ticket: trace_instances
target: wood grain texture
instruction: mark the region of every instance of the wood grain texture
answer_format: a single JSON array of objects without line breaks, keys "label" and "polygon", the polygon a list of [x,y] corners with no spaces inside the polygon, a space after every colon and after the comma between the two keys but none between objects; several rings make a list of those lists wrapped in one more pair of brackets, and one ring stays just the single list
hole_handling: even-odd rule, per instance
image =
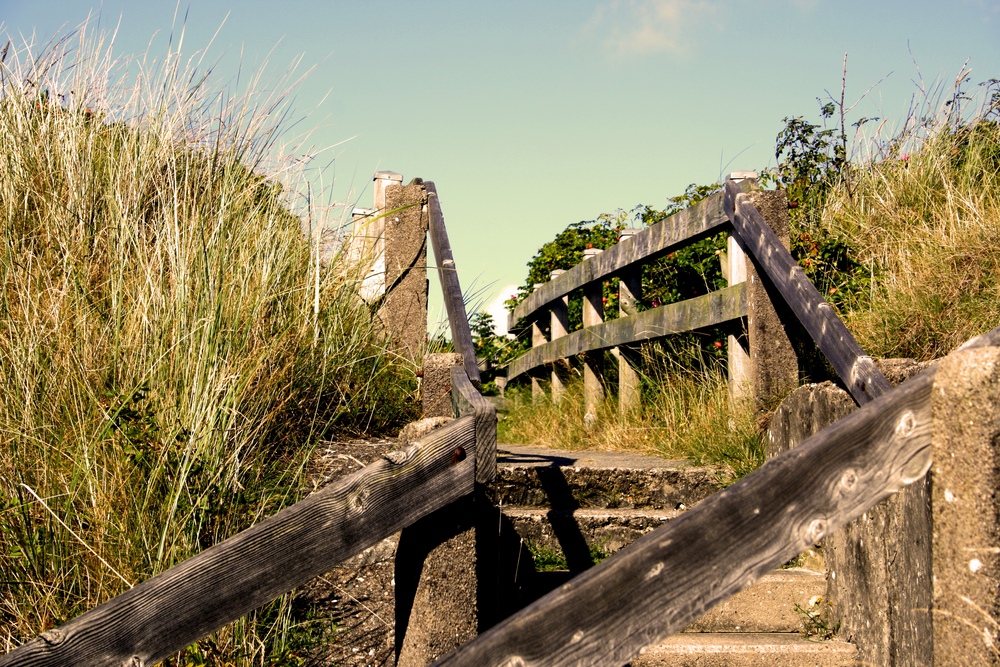
[{"label": "wood grain texture", "polygon": [[[651,226],[634,235],[627,241],[619,243],[596,256],[579,264],[538,288],[511,312],[509,320],[509,330],[515,333],[523,329],[536,319],[547,316],[547,309],[552,302],[592,282],[612,276],[630,267],[650,261],[675,249],[693,242],[720,230],[729,223],[723,204],[723,192],[705,199],[689,208],[674,214],[661,222]],[[734,185],[742,192],[752,187],[748,180]]]},{"label": "wood grain texture", "polygon": [[430,181],[424,181],[424,187],[426,192],[429,217],[428,226],[435,258],[454,345],[457,352],[463,355],[463,361],[468,377],[475,387],[482,386],[467,313],[453,254],[447,232],[435,184]]},{"label": "wood grain texture", "polygon": [[[746,316],[745,285],[739,284],[698,297],[664,306],[582,329],[530,350],[510,363],[507,368],[508,380],[543,365],[552,363],[559,359],[594,350],[599,350],[651,340],[672,334],[707,327]],[[587,261],[593,262],[596,258]]]},{"label": "wood grain texture", "polygon": [[778,239],[735,182],[727,182],[724,199],[725,211],[732,221],[738,242],[753,258],[761,273],[766,275],[834,368],[860,406],[890,390],[890,385],[857,343],[853,336]]},{"label": "wood grain texture", "polygon": [[930,370],[874,401],[700,504],[591,569],[436,663],[440,666],[486,667],[601,666],[624,664],[646,647],[678,632],[716,604],[739,591],[905,485],[922,478],[930,465],[931,429],[930,399],[934,373]]},{"label": "wood grain texture", "polygon": [[229,539],[152,578],[54,630],[49,631],[0,658],[2,667],[133,666],[151,665],[295,587],[437,509],[474,491],[475,418],[466,416],[389,455]]},{"label": "wood grain texture", "polygon": [[472,385],[462,366],[453,366],[451,371],[452,385],[452,398],[456,416],[461,417],[471,416],[475,419],[476,447],[475,477],[477,483],[488,485],[495,481],[497,466],[497,419],[495,407]]}]

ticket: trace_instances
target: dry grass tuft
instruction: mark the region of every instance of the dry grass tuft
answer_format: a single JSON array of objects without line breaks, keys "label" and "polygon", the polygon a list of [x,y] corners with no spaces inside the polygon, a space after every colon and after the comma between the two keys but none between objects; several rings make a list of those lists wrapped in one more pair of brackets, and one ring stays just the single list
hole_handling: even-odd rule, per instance
[{"label": "dry grass tuft", "polygon": [[[303,232],[301,218],[290,210],[294,174],[265,170],[276,150],[287,97],[236,97],[212,91],[196,66],[183,67],[176,52],[160,63],[116,61],[101,40],[87,37],[84,30],[36,51],[34,44],[9,45],[0,72],[0,387],[0,652],[87,610],[298,499],[302,466],[312,448],[331,428],[374,429],[404,417],[412,375],[385,353],[375,322],[354,288],[361,276],[342,262],[321,270],[318,251]],[[285,599],[234,625],[191,652],[230,664],[261,664],[289,649],[295,622]],[[325,212],[309,210],[314,222]]]}]

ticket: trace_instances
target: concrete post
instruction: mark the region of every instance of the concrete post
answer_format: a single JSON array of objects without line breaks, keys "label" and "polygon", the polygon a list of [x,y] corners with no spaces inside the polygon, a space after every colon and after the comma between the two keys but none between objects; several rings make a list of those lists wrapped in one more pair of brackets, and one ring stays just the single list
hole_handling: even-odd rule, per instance
[{"label": "concrete post", "polygon": [[455,417],[451,395],[451,368],[456,365],[461,366],[463,362],[463,355],[456,353],[425,354],[423,361],[423,368],[421,384],[422,413],[424,418],[435,417]]},{"label": "concrete post", "polygon": [[385,287],[384,221],[377,217],[374,210],[357,207],[352,210],[352,221],[353,227],[348,246],[347,258],[349,263],[362,265],[364,273],[359,290],[361,296],[367,303],[372,304],[384,295]]},{"label": "concrete post", "polygon": [[[640,405],[640,385],[639,376],[629,356],[629,350],[615,348],[611,351],[618,359],[619,393],[619,411],[621,416],[625,417],[636,412]],[[642,296],[642,270],[641,266],[623,271],[619,276],[619,317],[626,317],[634,315],[637,311],[637,305]],[[623,229],[619,234],[619,242],[627,241],[642,230],[636,229]]]},{"label": "concrete post", "polygon": [[389,180],[381,196],[384,210],[385,279],[386,291],[380,315],[400,356],[417,365],[426,351],[428,286],[427,277],[427,234],[429,221],[424,205],[426,196],[422,182],[415,181],[405,186]]},{"label": "concrete post", "polygon": [[[798,359],[784,324],[773,304],[782,302],[780,295],[770,293],[754,267],[751,259],[747,257],[744,264],[746,268],[750,372],[753,395],[759,408],[764,409],[796,388],[798,384]],[[790,248],[790,235],[787,210],[787,201],[784,191],[753,191],[747,196],[786,248]],[[756,172],[735,172],[729,176],[729,180],[756,180]]]},{"label": "concrete post", "polygon": [[[598,407],[604,395],[603,388],[601,366],[601,352],[589,352],[584,355],[584,397],[585,413],[584,417],[585,425],[589,427],[596,423]],[[582,316],[584,327],[597,325],[604,321],[603,297],[603,281],[597,281],[584,287],[583,311]],[[589,248],[584,250],[583,257],[585,261],[601,253],[601,249]]]},{"label": "concrete post", "polygon": [[933,636],[933,664],[937,667],[960,667],[996,664],[1000,650],[1000,629],[996,617],[1000,595],[1000,506],[997,490],[1000,486],[1000,347],[959,350],[938,363],[932,396],[933,434],[933,462],[930,475],[933,536],[932,556],[933,592],[932,612]]},{"label": "concrete post", "polygon": [[[747,348],[748,342],[746,329],[741,320],[734,331],[728,335],[727,348],[727,362],[730,397],[735,401],[751,395],[751,359]],[[732,234],[727,239],[727,249],[722,261],[723,275],[730,286],[747,283],[748,258]]]},{"label": "concrete post", "polygon": [[[537,371],[532,371],[531,375],[532,397],[533,404],[540,404],[545,399],[545,393],[538,375]],[[532,322],[532,347],[539,347],[547,343],[540,319],[537,319]],[[533,286],[535,291],[543,285],[539,283]]]},{"label": "concrete post", "polygon": [[[553,341],[568,334],[568,294],[552,303],[550,322],[550,339]],[[553,365],[551,372],[551,385],[552,401],[558,405],[565,393],[565,388],[560,370],[563,359]],[[562,269],[551,271],[550,280],[566,272]]]}]

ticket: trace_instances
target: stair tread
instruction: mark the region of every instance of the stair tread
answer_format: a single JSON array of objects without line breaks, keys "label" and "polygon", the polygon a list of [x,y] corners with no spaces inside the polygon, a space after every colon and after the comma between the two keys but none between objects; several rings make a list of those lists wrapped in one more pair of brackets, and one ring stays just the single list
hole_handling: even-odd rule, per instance
[{"label": "stair tread", "polygon": [[629,468],[636,469],[680,469],[697,467],[682,459],[670,460],[660,457],[640,454],[632,452],[557,449],[536,445],[515,445],[499,443],[497,447],[497,461],[500,465],[535,466],[584,467],[595,469]]},{"label": "stair tread", "polygon": [[844,667],[856,665],[857,648],[852,644],[839,639],[821,640],[810,639],[796,633],[682,633],[671,637],[664,642],[647,648],[631,663],[632,667]]},{"label": "stair tread", "polygon": [[676,509],[690,506],[719,490],[720,469],[714,467],[694,466],[686,461],[669,461],[658,457],[624,452],[567,451],[535,446],[508,445],[498,445],[498,500],[502,506],[529,506],[571,509],[579,507]]},{"label": "stair tread", "polygon": [[759,653],[779,652],[806,653],[830,652],[853,655],[857,648],[851,643],[838,639],[818,640],[805,637],[798,633],[680,633],[672,636],[665,641],[644,650],[643,655],[659,653],[696,652]]}]

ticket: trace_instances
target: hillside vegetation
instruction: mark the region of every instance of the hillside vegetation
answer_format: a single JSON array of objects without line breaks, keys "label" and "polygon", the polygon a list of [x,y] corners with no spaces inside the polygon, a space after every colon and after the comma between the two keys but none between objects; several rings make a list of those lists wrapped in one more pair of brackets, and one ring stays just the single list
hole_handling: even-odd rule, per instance
[{"label": "hillside vegetation", "polygon": [[[160,64],[115,62],[100,41],[76,35],[33,53],[34,45],[4,48],[0,83],[0,438],[0,653],[87,610],[295,501],[304,490],[299,477],[315,444],[336,430],[372,431],[406,419],[413,377],[387,355],[368,307],[356,297],[354,268],[338,263],[322,268],[290,198],[295,175],[267,169],[282,134],[274,120],[287,116],[286,98],[213,92],[199,70],[182,68],[177,52]],[[178,664],[299,664],[294,639],[303,630],[285,598],[192,648]],[[323,211],[310,210],[309,220],[320,223]]]},{"label": "hillside vegetation", "polygon": [[[920,91],[895,132],[883,120],[862,118],[848,126],[838,101],[821,104],[819,123],[799,117],[788,118],[776,141],[777,168],[761,171],[761,186],[785,189],[789,198],[792,253],[869,354],[880,357],[911,357],[924,361],[944,355],[961,343],[1000,324],[1000,146],[1000,82],[992,80],[970,90],[967,71],[961,71],[953,86]],[[729,403],[724,378],[724,332],[713,328],[644,347],[642,408],[635,414],[619,415],[613,398],[605,404],[596,427],[584,429],[581,390],[572,386],[562,404],[533,403],[526,387],[509,389],[514,408],[501,425],[501,438],[511,442],[544,442],[556,446],[636,449],[725,466],[736,477],[763,463],[763,455],[753,407]],[[713,237],[644,268],[642,307],[650,308],[723,285],[716,256],[723,246]],[[578,260],[580,242],[608,248],[628,217],[621,212],[574,224],[531,258],[527,282],[509,304],[512,308],[554,269],[567,269]],[[636,225],[651,224],[719,189],[716,184],[690,187],[662,212],[646,205],[633,208]],[[608,315],[617,316],[614,280],[605,284]],[[613,395],[615,361],[609,357],[607,379]],[[529,344],[522,340],[502,353],[508,357]]]}]

